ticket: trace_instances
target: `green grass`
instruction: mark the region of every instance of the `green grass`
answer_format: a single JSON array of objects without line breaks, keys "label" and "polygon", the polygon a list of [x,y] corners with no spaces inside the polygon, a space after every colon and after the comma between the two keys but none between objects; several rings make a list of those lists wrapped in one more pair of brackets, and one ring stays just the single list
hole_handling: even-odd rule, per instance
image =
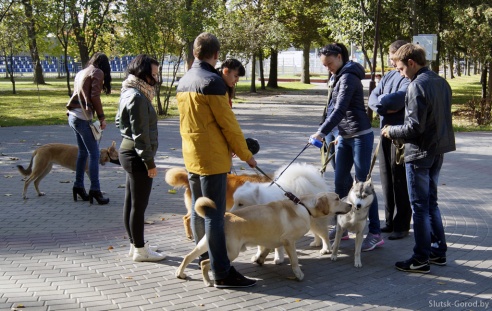
[{"label": "green grass", "polygon": [[[67,120],[65,106],[69,98],[65,80],[55,79],[47,79],[47,84],[38,86],[32,83],[31,79],[17,78],[16,83],[17,94],[12,94],[12,83],[6,79],[0,79],[0,127],[12,126],[45,125],[66,124]],[[480,75],[464,76],[448,80],[453,90],[453,111],[464,110],[468,109],[467,102],[472,99],[480,98],[481,94]],[[315,86],[298,82],[280,82],[277,89],[268,88],[261,90],[260,83],[256,81],[257,96],[269,96],[277,94],[285,94],[291,92],[297,92],[311,88]],[[122,79],[114,79],[112,83],[112,94],[101,96],[108,122],[113,121],[116,114]],[[478,126],[465,117],[456,116],[453,122],[456,131],[492,131],[491,125],[483,126]],[[246,102],[245,96],[250,95],[250,81],[240,81],[237,86],[235,103]],[[172,97],[167,116],[159,116],[163,118],[178,115],[174,97]],[[379,126],[378,120],[374,120],[373,125]]]}]

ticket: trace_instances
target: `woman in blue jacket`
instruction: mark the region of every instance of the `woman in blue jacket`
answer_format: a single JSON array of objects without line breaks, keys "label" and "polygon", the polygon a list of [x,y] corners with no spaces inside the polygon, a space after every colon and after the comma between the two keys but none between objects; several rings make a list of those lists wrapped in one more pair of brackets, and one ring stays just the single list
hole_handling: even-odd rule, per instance
[{"label": "woman in blue jacket", "polygon": [[[338,133],[335,160],[336,164],[335,175],[335,192],[341,197],[347,196],[350,190],[350,186],[347,182],[347,176],[350,176],[352,167],[355,166],[355,175],[358,181],[365,181],[368,175],[371,163],[374,135],[370,122],[365,110],[363,88],[361,80],[365,77],[365,70],[360,64],[350,61],[347,49],[342,43],[332,43],[320,49],[319,54],[321,63],[333,74],[334,85],[329,105],[333,107],[332,113],[328,114],[325,120],[311,137],[318,140],[323,140],[336,126]],[[378,203],[375,195],[369,211],[369,232],[362,245],[362,251],[369,251],[384,244],[381,234],[378,211]],[[343,233],[346,239],[347,233]]]}]

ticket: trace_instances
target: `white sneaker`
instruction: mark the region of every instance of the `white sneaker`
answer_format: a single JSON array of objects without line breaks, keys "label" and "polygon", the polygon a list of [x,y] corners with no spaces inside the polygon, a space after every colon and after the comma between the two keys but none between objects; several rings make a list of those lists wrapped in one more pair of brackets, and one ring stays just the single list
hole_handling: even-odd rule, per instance
[{"label": "white sneaker", "polygon": [[[135,248],[133,244],[131,244],[129,253],[128,254],[129,257],[133,257]],[[158,246],[154,245],[149,245],[149,249],[155,252],[156,251],[158,250]]]},{"label": "white sneaker", "polygon": [[135,248],[134,251],[133,257],[133,261],[138,262],[155,262],[160,261],[166,258],[166,256],[160,253],[158,253],[149,249],[149,245],[147,242],[144,247],[140,248]]}]

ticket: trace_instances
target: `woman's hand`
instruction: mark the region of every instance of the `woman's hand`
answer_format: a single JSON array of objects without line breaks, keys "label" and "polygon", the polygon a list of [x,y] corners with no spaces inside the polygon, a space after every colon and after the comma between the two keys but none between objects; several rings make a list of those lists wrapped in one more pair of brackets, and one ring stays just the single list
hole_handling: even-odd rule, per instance
[{"label": "woman's hand", "polygon": [[150,178],[154,178],[156,177],[158,172],[157,173],[157,168],[151,168],[153,169],[149,169],[148,172],[148,177]]},{"label": "woman's hand", "polygon": [[100,126],[103,131],[106,127],[107,125],[107,124],[105,120],[101,120],[103,121],[100,121]]}]

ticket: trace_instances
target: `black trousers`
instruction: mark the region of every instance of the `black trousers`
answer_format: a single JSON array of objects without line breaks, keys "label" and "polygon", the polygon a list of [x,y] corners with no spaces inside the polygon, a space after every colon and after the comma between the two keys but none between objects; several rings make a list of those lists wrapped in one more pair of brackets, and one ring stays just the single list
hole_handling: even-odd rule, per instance
[{"label": "black trousers", "polygon": [[131,243],[138,248],[145,246],[144,233],[144,216],[148,203],[152,187],[153,179],[148,176],[148,172],[146,167],[142,160],[135,150],[120,149],[119,154],[119,159],[123,168],[126,172],[126,180],[125,197],[123,211],[124,224]]},{"label": "black trousers", "polygon": [[408,192],[406,176],[405,164],[396,165],[396,148],[390,139],[381,136],[381,148],[378,155],[379,159],[380,176],[385,204],[385,208],[386,226],[393,229],[393,231],[398,232],[409,231],[412,214]]}]

